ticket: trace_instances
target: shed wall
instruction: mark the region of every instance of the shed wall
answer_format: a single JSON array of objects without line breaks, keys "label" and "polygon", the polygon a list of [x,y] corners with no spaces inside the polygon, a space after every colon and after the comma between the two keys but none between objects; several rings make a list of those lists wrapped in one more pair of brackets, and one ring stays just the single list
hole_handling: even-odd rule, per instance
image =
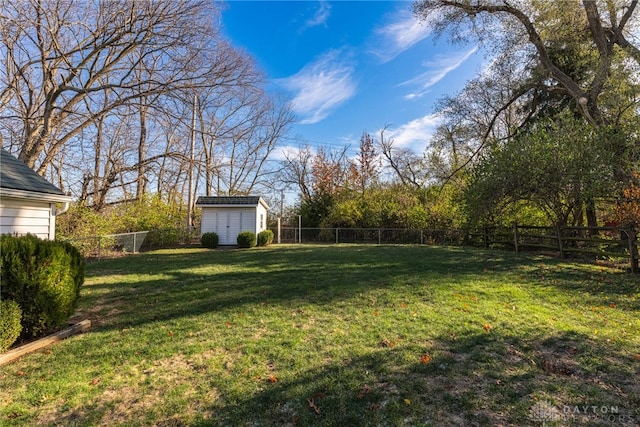
[{"label": "shed wall", "polygon": [[214,232],[219,236],[219,245],[237,245],[237,235],[242,231],[247,231],[258,232],[256,227],[257,219],[256,211],[255,207],[240,208],[236,207],[202,207],[202,214],[201,233]]}]

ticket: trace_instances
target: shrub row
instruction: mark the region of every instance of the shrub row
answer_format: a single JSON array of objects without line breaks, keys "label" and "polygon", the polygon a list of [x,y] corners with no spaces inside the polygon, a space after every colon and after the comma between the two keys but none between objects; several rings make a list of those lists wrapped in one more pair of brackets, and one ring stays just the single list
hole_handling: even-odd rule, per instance
[{"label": "shrub row", "polygon": [[[250,231],[242,231],[237,237],[237,244],[239,248],[250,248],[256,246],[265,246],[269,245],[273,242],[274,234],[271,230],[265,230],[257,234]],[[219,241],[219,236],[214,232],[207,232],[202,234],[201,239],[201,245],[206,248],[217,248]]]},{"label": "shrub row", "polygon": [[[1,299],[5,301],[14,301],[21,311],[21,327],[20,338],[27,339],[41,337],[65,325],[76,309],[81,287],[84,281],[84,261],[79,251],[69,243],[56,241],[42,240],[32,235],[20,236],[2,235],[0,239],[0,272],[2,280]],[[17,316],[13,308],[7,308],[8,317],[13,319]],[[3,316],[3,321],[12,324],[13,320],[8,319]],[[5,306],[1,312],[5,312]]]}]

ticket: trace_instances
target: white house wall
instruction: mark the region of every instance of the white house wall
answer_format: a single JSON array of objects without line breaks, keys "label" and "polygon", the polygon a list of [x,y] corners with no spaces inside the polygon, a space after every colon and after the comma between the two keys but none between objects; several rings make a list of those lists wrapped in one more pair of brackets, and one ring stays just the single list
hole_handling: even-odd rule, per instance
[{"label": "white house wall", "polygon": [[0,234],[15,234],[19,235],[32,234],[44,239],[55,239],[55,217],[52,212],[52,203],[12,199],[4,197],[0,201]]}]

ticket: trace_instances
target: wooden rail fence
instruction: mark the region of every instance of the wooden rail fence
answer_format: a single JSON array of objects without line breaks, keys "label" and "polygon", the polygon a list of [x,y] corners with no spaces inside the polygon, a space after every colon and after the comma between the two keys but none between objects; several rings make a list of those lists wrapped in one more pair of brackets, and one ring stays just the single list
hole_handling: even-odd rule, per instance
[{"label": "wooden rail fence", "polygon": [[638,236],[634,226],[620,227],[563,227],[525,226],[515,224],[511,229],[498,227],[485,227],[481,230],[473,233],[469,233],[469,242],[483,245],[488,248],[496,245],[501,246],[512,247],[517,252],[529,249],[538,249],[557,252],[561,258],[565,258],[571,254],[583,254],[615,258],[627,258],[632,272],[639,273]]}]

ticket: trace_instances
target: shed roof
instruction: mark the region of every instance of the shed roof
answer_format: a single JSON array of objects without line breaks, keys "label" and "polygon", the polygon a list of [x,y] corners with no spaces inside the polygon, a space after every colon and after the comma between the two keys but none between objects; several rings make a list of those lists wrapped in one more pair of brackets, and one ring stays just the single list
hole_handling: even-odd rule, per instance
[{"label": "shed roof", "polygon": [[266,209],[270,208],[260,196],[199,196],[196,202],[197,207],[198,206],[257,206],[261,203]]},{"label": "shed roof", "polygon": [[61,200],[71,199],[63,193],[59,188],[52,184],[16,158],[3,148],[0,148],[0,188],[5,195],[10,193],[15,194],[19,193],[24,194],[34,193],[34,195],[40,194],[57,196]]}]

